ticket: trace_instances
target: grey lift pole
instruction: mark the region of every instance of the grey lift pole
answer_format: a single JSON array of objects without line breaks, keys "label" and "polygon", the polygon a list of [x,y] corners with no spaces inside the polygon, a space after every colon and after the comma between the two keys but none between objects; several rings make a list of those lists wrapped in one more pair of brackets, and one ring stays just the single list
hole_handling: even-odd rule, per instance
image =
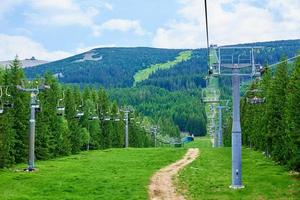
[{"label": "grey lift pole", "polygon": [[156,148],[157,146],[157,135],[158,127],[157,126],[153,126],[152,128],[151,126],[151,130],[154,136],[154,144]]},{"label": "grey lift pole", "polygon": [[238,75],[239,70],[235,64],[235,68],[233,68],[232,82],[233,102],[233,114],[232,135],[232,183],[231,187],[234,188],[243,188],[242,182],[241,159],[241,135],[240,114],[240,78]]},{"label": "grey lift pole", "polygon": [[30,127],[29,134],[29,155],[28,166],[27,170],[29,171],[33,171],[35,168],[35,162],[34,164],[35,156],[35,124],[36,126],[35,114],[36,110],[40,108],[37,102],[37,96],[40,90],[48,89],[51,87],[44,85],[41,86],[37,88],[25,88],[21,86],[17,86],[17,89],[21,90],[21,91],[30,93],[31,98],[30,103],[30,116],[29,123]]},{"label": "grey lift pole", "polygon": [[222,106],[221,105],[217,106],[219,114],[219,126],[218,141],[218,146],[221,147],[223,146],[223,142],[222,140],[223,136],[222,129],[222,109],[226,108],[226,106]]},{"label": "grey lift pole", "polygon": [[214,127],[213,138],[213,146],[214,148],[218,147],[217,138],[217,130],[215,120],[215,109],[213,112],[212,126]]},{"label": "grey lift pole", "polygon": [[128,117],[129,111],[127,107],[124,112],[125,112],[125,148],[128,148],[128,143],[129,145],[128,138]]}]

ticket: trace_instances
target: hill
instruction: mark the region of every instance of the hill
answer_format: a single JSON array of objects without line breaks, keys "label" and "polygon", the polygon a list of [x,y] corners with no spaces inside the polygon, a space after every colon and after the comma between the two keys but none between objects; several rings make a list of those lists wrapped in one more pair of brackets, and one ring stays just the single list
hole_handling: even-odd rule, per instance
[{"label": "hill", "polygon": [[[20,60],[21,67],[24,68],[37,66],[39,65],[48,63],[48,61],[40,60],[38,60],[34,57],[33,57],[29,59]],[[6,68],[7,66],[8,68],[12,61],[13,60],[8,60],[10,61],[0,61],[0,66],[2,66]]]},{"label": "hill", "polygon": [[[205,83],[203,79],[207,71],[207,60],[206,49],[196,49],[192,50],[184,49],[161,49],[141,47],[134,48],[99,48],[61,60],[29,68],[25,70],[26,74],[29,78],[33,78],[38,75],[41,75],[48,71],[57,76],[62,83],[70,83],[82,85],[88,84],[101,85],[107,88],[114,87],[132,87],[135,82],[134,76],[140,71],[149,69],[151,73],[147,73],[147,77],[137,83],[144,85],[155,85],[169,90],[191,88],[199,87]],[[259,46],[263,47],[257,56],[257,62],[262,64],[267,63],[274,63],[280,60],[283,55],[290,57],[294,56],[300,48],[300,40],[286,40],[284,41],[278,41],[242,44],[238,44],[238,46],[249,45]],[[175,61],[178,56],[185,51],[191,51],[191,55],[186,59],[181,62],[174,62],[172,68],[163,69],[158,67],[153,74],[150,69],[157,65],[163,65]]]},{"label": "hill", "polygon": [[90,84],[101,85],[105,87],[132,87],[134,80],[134,74],[139,70],[144,69],[154,64],[167,62],[173,60],[182,50],[157,49],[140,47],[141,48],[104,48],[94,49],[90,51],[61,60],[31,68],[26,70],[27,77],[33,78],[37,75],[41,75],[48,71],[57,76],[62,83]]}]

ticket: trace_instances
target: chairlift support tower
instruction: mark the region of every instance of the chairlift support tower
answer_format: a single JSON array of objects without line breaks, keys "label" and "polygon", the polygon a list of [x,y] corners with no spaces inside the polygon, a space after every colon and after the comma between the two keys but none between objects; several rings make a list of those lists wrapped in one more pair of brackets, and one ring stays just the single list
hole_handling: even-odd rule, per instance
[{"label": "chairlift support tower", "polygon": [[30,103],[30,116],[29,123],[30,127],[29,134],[29,151],[28,166],[27,170],[30,171],[36,170],[35,169],[35,162],[34,164],[35,158],[35,131],[36,121],[35,119],[36,111],[41,108],[40,107],[38,103],[37,97],[39,93],[41,90],[50,89],[50,86],[48,86],[44,84],[41,85],[35,88],[26,88],[22,85],[23,86],[19,85],[18,84],[17,89],[21,91],[30,93],[30,98],[31,96]]},{"label": "chairlift support tower", "polygon": [[222,109],[227,108],[228,108],[228,106],[224,106],[221,105],[217,106],[217,107],[219,115],[219,126],[218,141],[218,146],[221,147],[223,146],[223,140],[222,125]]},{"label": "chairlift support tower", "polygon": [[123,109],[124,114],[125,126],[125,148],[128,148],[129,144],[129,138],[128,134],[129,122],[128,124],[129,120],[129,114],[132,110],[133,112],[133,109],[131,107],[127,106]]},{"label": "chairlift support tower", "polygon": [[[242,143],[241,136],[240,111],[240,77],[242,76],[251,77],[260,75],[260,70],[262,70],[262,66],[255,64],[254,50],[262,47],[218,47],[218,57],[217,62],[212,65],[209,70],[209,74],[213,76],[232,76],[232,87],[233,105],[232,138],[232,183],[230,187],[234,189],[240,189],[245,187],[242,184],[242,174],[241,157],[242,159],[241,150]],[[222,69],[227,69],[227,71],[223,72],[222,73]],[[228,52],[232,54],[228,55]],[[229,69],[232,72],[228,72]],[[244,54],[239,54],[242,52]],[[243,71],[239,70],[243,69]],[[248,71],[245,70],[248,69]]]}]

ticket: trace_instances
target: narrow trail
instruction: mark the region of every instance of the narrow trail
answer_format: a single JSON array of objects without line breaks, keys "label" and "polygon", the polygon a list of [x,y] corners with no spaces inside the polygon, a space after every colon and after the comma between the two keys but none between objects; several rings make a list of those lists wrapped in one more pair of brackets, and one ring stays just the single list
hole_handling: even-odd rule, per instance
[{"label": "narrow trail", "polygon": [[155,173],[153,177],[151,178],[151,182],[149,186],[149,194],[150,200],[184,200],[185,198],[181,195],[176,192],[176,188],[173,184],[172,178],[182,169],[187,165],[194,161],[199,155],[199,149],[197,148],[190,148],[181,160],[179,160],[172,164],[159,170],[159,171]]}]

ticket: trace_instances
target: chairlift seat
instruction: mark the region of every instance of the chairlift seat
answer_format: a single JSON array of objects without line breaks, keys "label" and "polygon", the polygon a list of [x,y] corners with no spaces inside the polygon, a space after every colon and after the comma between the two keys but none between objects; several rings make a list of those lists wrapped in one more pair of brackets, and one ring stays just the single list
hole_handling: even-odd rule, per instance
[{"label": "chairlift seat", "polygon": [[104,117],[104,121],[109,121],[110,119],[110,117],[106,117],[108,116]]},{"label": "chairlift seat", "polygon": [[80,118],[85,115],[84,114],[83,112],[78,112],[75,117],[76,118]]},{"label": "chairlift seat", "polygon": [[57,111],[65,111],[65,107],[61,106],[58,106],[57,109]]},{"label": "chairlift seat", "polygon": [[3,105],[4,108],[13,108],[15,106],[13,104],[9,102],[5,102]]},{"label": "chairlift seat", "polygon": [[93,121],[94,120],[98,120],[100,118],[97,116],[90,116],[88,119],[88,120]]}]

